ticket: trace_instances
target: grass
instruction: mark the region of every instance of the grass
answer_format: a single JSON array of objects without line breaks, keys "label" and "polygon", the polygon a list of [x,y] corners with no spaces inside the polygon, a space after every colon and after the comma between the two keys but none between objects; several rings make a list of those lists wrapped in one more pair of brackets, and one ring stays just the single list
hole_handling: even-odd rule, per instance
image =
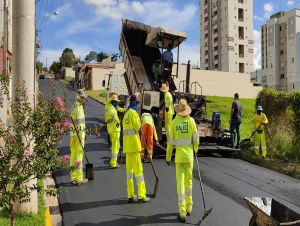
[{"label": "grass", "polygon": [[87,90],[85,91],[88,96],[103,104],[107,103],[106,102],[106,98],[107,90],[105,89],[101,89],[103,90]]},{"label": "grass", "polygon": [[[39,192],[38,195],[38,213],[36,214],[17,214],[15,220],[15,225],[18,226],[43,226],[45,223],[44,215],[45,213],[45,205],[44,194],[43,192]],[[9,224],[10,218],[9,220],[9,215],[6,209],[3,209],[0,213],[0,225],[3,226],[7,226],[11,225]],[[39,181],[40,184],[43,184],[43,180]]]},{"label": "grass", "polygon": [[[231,108],[233,100],[233,98],[227,97],[208,96],[206,97],[207,103],[207,110],[208,118],[212,119],[211,118],[213,112],[220,112],[221,116],[221,126],[224,128],[229,129],[230,127],[229,121],[230,119]],[[253,130],[253,120],[255,113],[255,99],[240,99],[242,106],[242,123],[240,128],[241,132],[241,139],[243,139],[248,138],[251,134]]]}]

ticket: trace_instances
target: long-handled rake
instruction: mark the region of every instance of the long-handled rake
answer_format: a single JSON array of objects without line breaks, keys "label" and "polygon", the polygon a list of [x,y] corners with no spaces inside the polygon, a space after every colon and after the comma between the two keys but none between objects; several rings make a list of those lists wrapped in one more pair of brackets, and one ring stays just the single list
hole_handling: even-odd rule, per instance
[{"label": "long-handled rake", "polygon": [[202,218],[201,219],[196,225],[198,225],[199,226],[208,216],[212,211],[212,206],[211,208],[207,210],[206,207],[205,199],[204,197],[204,193],[202,181],[200,169],[197,157],[196,152],[194,152],[194,156],[196,161],[197,168],[199,180],[200,181],[200,185],[202,196],[204,208],[205,211]]},{"label": "long-handled rake", "polygon": [[257,129],[253,132],[249,138],[243,139],[243,142],[249,142],[256,132],[261,128],[262,124],[262,122]]}]

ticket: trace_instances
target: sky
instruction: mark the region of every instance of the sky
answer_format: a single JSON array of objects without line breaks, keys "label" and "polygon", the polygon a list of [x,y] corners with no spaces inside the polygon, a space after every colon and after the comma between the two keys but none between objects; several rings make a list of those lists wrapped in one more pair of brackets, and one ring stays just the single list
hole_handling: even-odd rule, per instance
[{"label": "sky", "polygon": [[[50,66],[53,61],[58,60],[64,48],[72,48],[76,56],[84,60],[85,56],[91,51],[113,53],[120,53],[118,49],[121,29],[121,18],[125,18],[137,21],[154,26],[160,26],[186,32],[188,36],[187,40],[180,46],[180,63],[186,63],[189,59],[193,65],[200,65],[200,16],[199,1],[195,0],[86,0],[39,0],[36,5],[36,23],[38,35],[38,40],[41,45],[38,58],[44,63],[44,66]],[[260,28],[271,15],[279,11],[286,11],[295,8],[300,8],[300,0],[253,0],[254,6],[253,24],[254,54],[254,65],[255,69],[260,69]],[[230,1],[238,1],[236,0],[227,0]]]}]

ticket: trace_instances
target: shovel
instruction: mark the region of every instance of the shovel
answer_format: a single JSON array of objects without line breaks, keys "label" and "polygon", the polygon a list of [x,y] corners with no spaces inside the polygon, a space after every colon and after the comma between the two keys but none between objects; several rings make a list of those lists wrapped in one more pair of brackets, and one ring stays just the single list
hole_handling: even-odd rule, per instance
[{"label": "shovel", "polygon": [[196,152],[194,152],[194,156],[196,161],[197,168],[199,180],[200,181],[200,185],[202,196],[204,208],[205,211],[202,218],[196,225],[198,225],[198,226],[203,222],[206,217],[208,217],[209,213],[210,215],[212,211],[212,206],[211,208],[207,210],[206,207],[205,199],[204,196],[204,192],[202,182],[200,169],[197,157]]},{"label": "shovel", "polygon": [[74,122],[73,118],[71,117],[72,122],[74,126],[74,128],[76,132],[76,134],[79,140],[79,142],[87,162],[86,167],[86,178],[89,180],[94,180],[94,175],[93,164],[90,163],[88,159],[85,151],[83,146],[82,145],[81,138],[80,140],[79,134]]},{"label": "shovel", "polygon": [[261,123],[257,129],[253,132],[249,138],[243,139],[243,142],[249,142],[256,132],[259,130],[263,123]]}]

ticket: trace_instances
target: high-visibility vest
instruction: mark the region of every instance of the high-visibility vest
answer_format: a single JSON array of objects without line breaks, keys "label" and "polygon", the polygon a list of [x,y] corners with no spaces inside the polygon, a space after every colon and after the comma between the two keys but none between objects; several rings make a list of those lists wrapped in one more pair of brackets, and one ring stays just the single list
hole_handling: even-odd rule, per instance
[{"label": "high-visibility vest", "polygon": [[[261,115],[256,114],[254,120],[254,132],[261,124],[263,120],[267,125],[268,121],[268,120],[265,114],[263,113],[259,114]],[[263,125],[258,129],[260,130],[264,130],[264,125]]]},{"label": "high-visibility vest", "polygon": [[152,118],[151,114],[147,113],[143,113],[141,119],[142,128],[145,124],[147,124],[151,125],[152,129],[153,127],[154,138],[157,142],[158,139],[156,129],[154,123],[153,116]]},{"label": "high-visibility vest", "polygon": [[166,111],[166,114],[171,115],[173,116],[174,112],[173,102],[173,98],[170,92],[165,92],[164,99],[165,103],[165,107],[169,109],[167,113]]},{"label": "high-visibility vest", "polygon": [[168,143],[166,160],[171,162],[171,158],[173,150],[173,146],[177,147],[176,148],[175,163],[189,163],[193,162],[193,151],[198,152],[199,141],[199,137],[196,124],[193,118],[189,116],[184,117],[176,114],[176,118],[173,121],[170,127]]},{"label": "high-visibility vest", "polygon": [[[83,105],[77,101],[76,101],[73,106],[71,112],[71,116],[74,122],[74,124],[78,132],[78,135],[81,136],[85,135],[85,131],[86,127],[85,122],[85,117]],[[74,126],[71,128],[70,135],[71,136],[77,136]]]},{"label": "high-visibility vest", "polygon": [[120,132],[120,121],[118,115],[118,113],[114,106],[111,104],[110,103],[107,107],[107,109],[105,115],[105,121],[107,124],[108,133],[115,132]]},{"label": "high-visibility vest", "polygon": [[123,130],[123,147],[124,153],[137,153],[141,152],[141,144],[140,139],[139,132],[141,125],[140,119],[138,113],[134,110],[130,108],[125,114],[122,122]]}]

